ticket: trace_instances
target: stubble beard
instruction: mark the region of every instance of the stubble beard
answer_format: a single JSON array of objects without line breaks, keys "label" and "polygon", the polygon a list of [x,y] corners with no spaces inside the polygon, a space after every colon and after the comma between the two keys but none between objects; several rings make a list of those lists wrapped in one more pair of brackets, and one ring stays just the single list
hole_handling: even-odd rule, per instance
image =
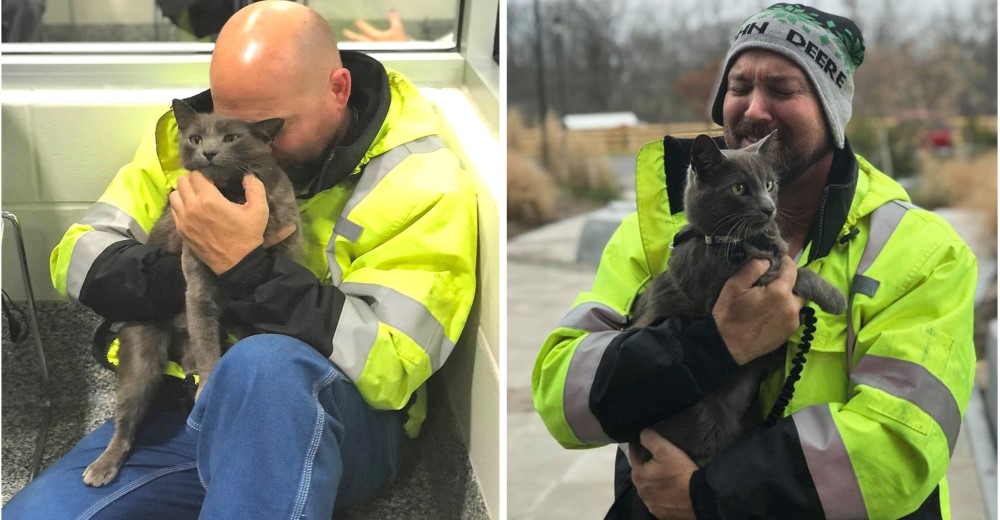
[{"label": "stubble beard", "polygon": [[[816,146],[811,146],[807,143],[796,145],[789,143],[789,132],[785,127],[779,126],[776,134],[771,138],[777,140],[778,146],[778,154],[775,167],[778,171],[779,185],[783,186],[791,184],[798,179],[814,165],[833,151],[834,146],[828,131],[823,143]],[[775,130],[764,123],[743,120],[736,124],[735,128],[727,127],[724,131],[724,136],[727,146],[731,149],[737,149],[744,146],[746,140],[759,141]]]}]

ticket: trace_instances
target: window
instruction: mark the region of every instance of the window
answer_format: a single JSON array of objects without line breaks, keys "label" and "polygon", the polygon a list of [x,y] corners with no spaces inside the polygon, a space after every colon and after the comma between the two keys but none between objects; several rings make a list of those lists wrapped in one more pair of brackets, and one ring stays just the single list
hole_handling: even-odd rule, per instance
[{"label": "window", "polygon": [[[134,43],[165,42],[211,43],[222,25],[234,11],[248,4],[253,0],[3,0],[3,41],[7,52],[25,53],[44,52],[80,52],[83,46],[91,53],[98,49],[93,45],[65,45],[85,43],[118,44],[99,46],[102,52],[135,52]],[[455,48],[459,14],[459,0],[425,0],[421,2],[401,2],[390,0],[297,0],[314,9],[327,19],[344,48],[368,50],[439,50]],[[163,44],[154,48],[167,52],[211,48]],[[397,38],[406,35],[405,41],[352,41],[358,39]],[[390,26],[390,16],[399,16],[401,31]],[[148,53],[150,47],[141,49]]]}]

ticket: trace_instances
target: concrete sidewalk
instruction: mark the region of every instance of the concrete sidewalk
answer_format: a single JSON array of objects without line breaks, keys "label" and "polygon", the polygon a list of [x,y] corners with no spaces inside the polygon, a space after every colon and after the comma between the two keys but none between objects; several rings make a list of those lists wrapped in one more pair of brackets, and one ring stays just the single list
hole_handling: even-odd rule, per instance
[{"label": "concrete sidewalk", "polygon": [[[592,450],[572,451],[561,448],[551,437],[533,409],[530,394],[530,378],[532,366],[541,343],[572,304],[578,294],[589,289],[596,271],[596,265],[576,263],[576,248],[587,216],[582,216],[558,222],[508,240],[507,284],[508,288],[508,326],[507,347],[508,401],[507,476],[508,518],[517,520],[542,519],[586,520],[603,518],[613,499],[612,472],[615,446]],[[983,499],[972,454],[963,428],[948,474],[951,490],[952,518],[956,520],[980,520],[986,518]]]}]

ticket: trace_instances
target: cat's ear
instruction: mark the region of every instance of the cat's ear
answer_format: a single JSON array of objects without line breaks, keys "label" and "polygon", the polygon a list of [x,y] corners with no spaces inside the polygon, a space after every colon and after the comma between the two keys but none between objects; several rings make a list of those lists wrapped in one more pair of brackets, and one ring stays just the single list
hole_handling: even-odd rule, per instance
[{"label": "cat's ear", "polygon": [[722,153],[714,139],[705,134],[701,134],[695,138],[692,148],[692,153],[691,166],[695,173],[699,175],[709,171],[721,164],[724,158]]},{"label": "cat's ear", "polygon": [[777,159],[779,151],[779,143],[776,135],[778,130],[776,129],[755,144],[755,148],[758,153],[768,159],[773,160]]},{"label": "cat's ear", "polygon": [[197,112],[181,99],[174,99],[172,103],[173,110],[179,129],[183,132],[194,119],[197,114]]},{"label": "cat's ear", "polygon": [[282,127],[285,121],[283,118],[273,118],[249,124],[250,129],[265,141],[270,142],[275,138]]}]

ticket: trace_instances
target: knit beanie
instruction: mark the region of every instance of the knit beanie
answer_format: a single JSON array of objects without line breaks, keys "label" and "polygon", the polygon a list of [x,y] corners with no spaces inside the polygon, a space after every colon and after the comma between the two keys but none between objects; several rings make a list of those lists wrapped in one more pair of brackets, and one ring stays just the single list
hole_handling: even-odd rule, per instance
[{"label": "knit beanie", "polygon": [[854,89],[853,74],[864,58],[864,42],[859,28],[850,19],[825,13],[814,8],[797,4],[777,3],[748,18],[737,32],[722,67],[718,91],[711,109],[712,119],[718,124],[723,125],[722,108],[728,84],[727,77],[732,63],[739,54],[748,49],[764,49],[777,53],[798,65],[809,79],[817,94],[826,116],[826,120],[837,148],[842,149],[844,145],[844,130],[851,116]]}]

